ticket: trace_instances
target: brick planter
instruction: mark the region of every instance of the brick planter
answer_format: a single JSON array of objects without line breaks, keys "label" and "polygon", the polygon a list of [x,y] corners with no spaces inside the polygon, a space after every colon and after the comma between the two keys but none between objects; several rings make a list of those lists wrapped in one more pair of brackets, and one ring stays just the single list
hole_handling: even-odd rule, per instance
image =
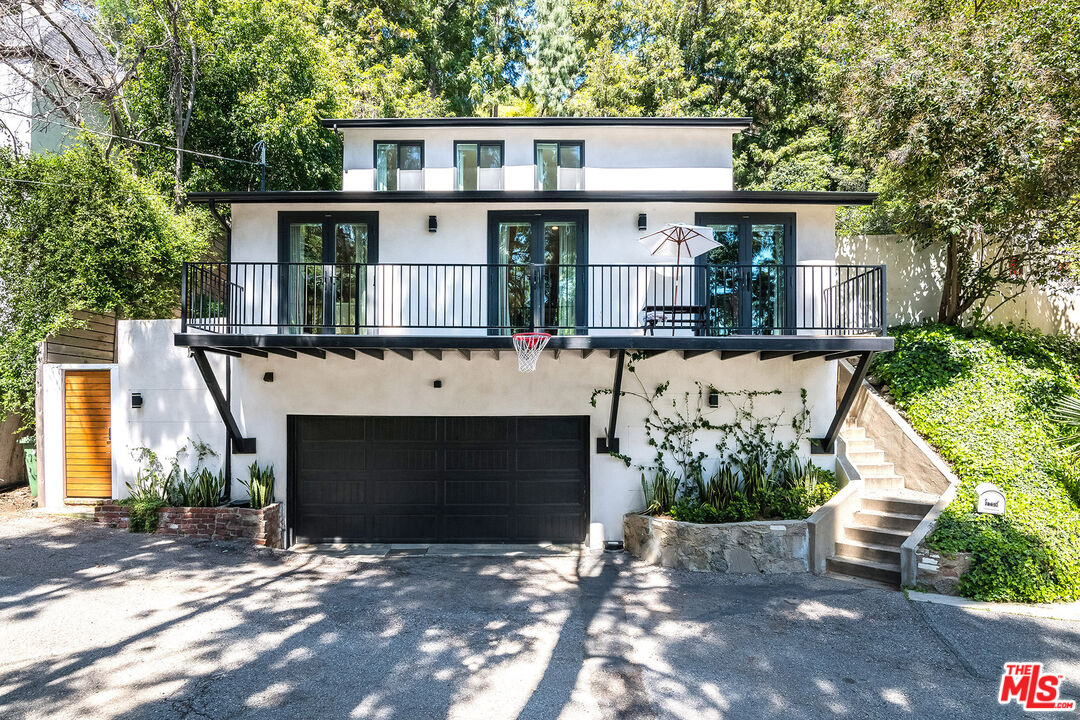
[{"label": "brick planter", "polygon": [[[176,535],[208,538],[218,540],[248,539],[259,545],[277,548],[282,548],[281,503],[274,503],[262,509],[238,507],[195,508],[189,507],[163,507],[159,509],[157,534]],[[104,526],[125,529],[129,527],[129,507],[111,503],[94,506],[93,522]]]}]

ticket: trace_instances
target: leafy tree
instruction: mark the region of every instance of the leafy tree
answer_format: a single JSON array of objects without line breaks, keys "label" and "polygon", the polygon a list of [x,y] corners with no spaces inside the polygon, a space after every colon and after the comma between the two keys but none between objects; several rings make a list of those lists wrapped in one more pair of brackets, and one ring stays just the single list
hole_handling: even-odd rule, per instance
[{"label": "leafy tree", "polygon": [[946,263],[938,321],[954,324],[973,311],[976,321],[993,311],[991,301],[1012,299],[1031,283],[1073,283],[1076,239],[1080,224],[1080,145],[1077,141],[1080,95],[1076,75],[1080,57],[1080,14],[1076,3],[942,3],[929,0],[866,0],[835,29],[836,68],[847,117],[848,140],[875,176],[873,187],[882,193],[878,211],[895,228],[921,247],[943,247]]},{"label": "leafy tree", "polygon": [[24,418],[32,419],[36,344],[50,334],[75,325],[75,311],[114,311],[126,317],[171,317],[177,305],[181,262],[197,259],[206,247],[210,224],[193,212],[177,216],[162,196],[134,174],[125,156],[116,152],[106,161],[100,147],[87,140],[62,155],[35,155],[19,158],[4,150],[0,156],[0,240],[0,412],[20,412]]},{"label": "leafy tree", "polygon": [[562,114],[565,103],[573,91],[573,79],[577,65],[576,43],[573,34],[568,3],[564,0],[536,0],[530,41],[529,84],[536,108],[540,115]]}]

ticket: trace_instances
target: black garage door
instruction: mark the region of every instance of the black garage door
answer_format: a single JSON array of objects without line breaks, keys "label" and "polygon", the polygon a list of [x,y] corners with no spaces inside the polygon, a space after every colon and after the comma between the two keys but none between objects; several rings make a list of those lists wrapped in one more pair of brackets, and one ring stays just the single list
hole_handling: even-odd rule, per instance
[{"label": "black garage door", "polygon": [[577,542],[584,541],[587,503],[588,417],[380,417],[290,416],[289,522],[295,541],[414,542]]}]

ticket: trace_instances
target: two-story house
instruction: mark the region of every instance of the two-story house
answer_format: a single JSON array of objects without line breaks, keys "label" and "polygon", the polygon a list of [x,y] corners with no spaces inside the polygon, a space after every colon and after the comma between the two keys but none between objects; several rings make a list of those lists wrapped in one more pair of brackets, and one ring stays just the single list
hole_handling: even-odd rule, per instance
[{"label": "two-story house", "polygon": [[[609,453],[612,449],[645,463],[653,456],[644,431],[645,405],[620,392],[670,381],[672,399],[702,383],[723,390],[781,390],[762,410],[798,412],[805,389],[815,450],[830,454],[839,428],[836,359],[851,356],[863,372],[870,356],[893,345],[884,334],[884,267],[837,266],[833,219],[837,206],[872,202],[869,193],[741,191],[733,188],[732,138],[750,124],[746,118],[446,118],[325,120],[344,141],[343,191],[192,193],[189,201],[231,210],[227,261],[185,267],[181,320],[122,322],[117,341],[118,363],[100,366],[113,445],[90,497],[119,496],[136,470],[130,451],[144,445],[167,457],[190,436],[214,444],[237,477],[251,460],[274,466],[290,542],[600,542],[621,539],[621,516],[642,506],[640,472]],[[64,416],[80,409],[65,398],[64,365],[46,365],[46,506],[73,498],[63,438]],[[709,226],[717,245],[695,258],[655,255],[641,238],[674,223]],[[520,374],[510,335],[523,330],[542,330],[552,335],[534,373]],[[632,375],[623,371],[630,352],[645,356]],[[615,390],[592,404],[596,389]]]}]

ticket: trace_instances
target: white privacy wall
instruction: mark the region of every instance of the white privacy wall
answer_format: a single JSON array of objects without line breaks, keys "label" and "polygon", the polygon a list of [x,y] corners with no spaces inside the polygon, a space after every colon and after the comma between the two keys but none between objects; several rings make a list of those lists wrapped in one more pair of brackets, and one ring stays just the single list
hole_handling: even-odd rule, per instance
[{"label": "white privacy wall", "polygon": [[504,190],[535,190],[534,140],[584,141],[584,190],[606,190],[668,191],[677,190],[733,190],[732,139],[737,130],[729,128],[673,127],[607,127],[400,128],[350,128],[341,130],[344,139],[343,190],[374,191],[374,143],[388,141],[424,141],[424,189],[431,191],[452,191],[456,183],[454,141],[505,141]]},{"label": "white privacy wall", "polygon": [[[179,330],[179,320],[123,320],[117,326],[117,364],[97,366],[45,364],[43,373],[44,439],[44,477],[46,506],[54,508],[64,505],[63,374],[67,369],[84,370],[98,367],[111,369],[113,494],[118,497],[126,495],[125,485],[134,479],[139,467],[134,454],[137,448],[146,447],[157,453],[166,468],[181,447],[196,440],[210,444],[219,455],[206,463],[213,470],[218,470],[224,458],[225,429],[194,362],[188,355],[188,349],[174,346],[173,334]],[[225,378],[225,361],[211,353],[210,360],[222,384]],[[131,392],[141,392],[144,402],[142,409],[131,408]]]}]

